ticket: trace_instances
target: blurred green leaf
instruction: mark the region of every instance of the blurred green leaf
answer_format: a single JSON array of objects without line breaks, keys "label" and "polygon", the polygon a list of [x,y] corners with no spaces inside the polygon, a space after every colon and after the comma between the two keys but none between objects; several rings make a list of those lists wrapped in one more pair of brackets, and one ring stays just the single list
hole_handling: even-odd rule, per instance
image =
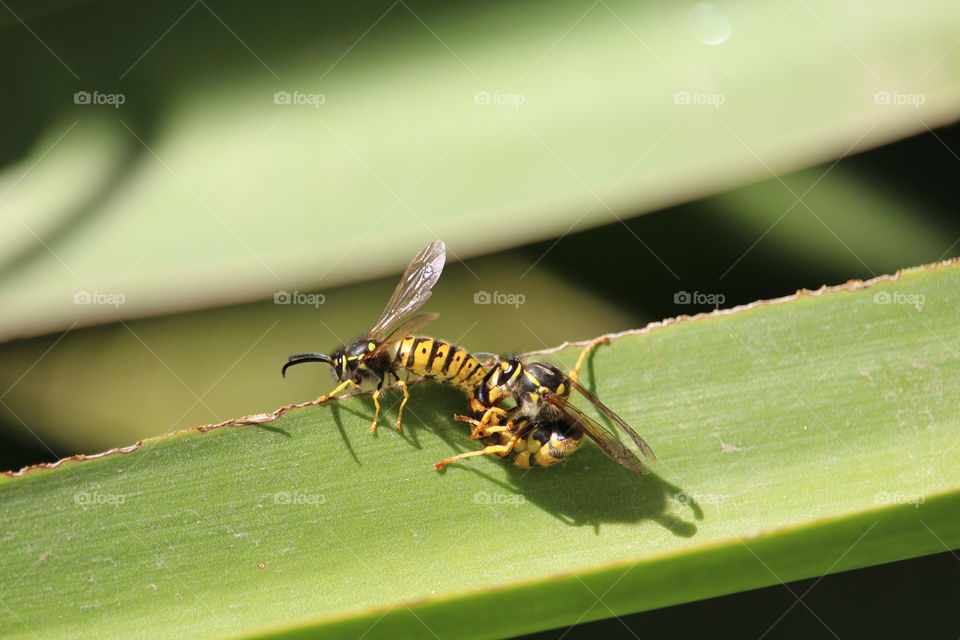
[{"label": "blurred green leaf", "polygon": [[[956,445],[960,339],[955,330],[960,263],[912,270],[864,288],[858,284],[623,335],[595,352],[581,379],[645,436],[661,458],[652,475],[637,478],[588,445],[557,469],[525,471],[497,459],[473,460],[436,474],[430,464],[476,445],[448,417],[464,407],[459,392],[426,384],[415,387],[405,430],[366,434],[372,409],[369,397],[290,411],[277,421],[257,427],[186,431],[146,441],[137,450],[0,479],[0,509],[6,533],[0,538],[0,571],[6,576],[0,620],[10,635],[102,635],[289,636],[323,633],[324,637],[487,637],[506,636],[935,552],[960,545],[960,467]],[[548,356],[568,366],[580,351],[572,348]],[[490,615],[515,609],[520,601],[524,615]]]},{"label": "blurred green leaf", "polygon": [[[46,13],[30,32],[18,21],[6,21],[0,47],[5,59],[22,61],[1,71],[16,100],[3,105],[0,115],[20,126],[3,147],[1,250],[2,337],[33,335],[85,324],[265,298],[275,291],[329,286],[390,273],[408,259],[408,247],[443,237],[456,257],[467,257],[615,220],[827,160],[952,121],[960,111],[960,49],[954,47],[960,15],[947,0],[918,2],[725,2],[715,23],[681,4],[623,2],[533,2],[457,7],[421,2],[340,7],[304,3],[269,13],[271,29],[266,29],[263,6],[207,3],[123,8],[98,2]],[[73,103],[77,91],[125,96],[121,107]],[[123,295],[123,304],[74,304],[77,292],[95,295]],[[282,95],[307,104],[276,104],[276,93]]]}]

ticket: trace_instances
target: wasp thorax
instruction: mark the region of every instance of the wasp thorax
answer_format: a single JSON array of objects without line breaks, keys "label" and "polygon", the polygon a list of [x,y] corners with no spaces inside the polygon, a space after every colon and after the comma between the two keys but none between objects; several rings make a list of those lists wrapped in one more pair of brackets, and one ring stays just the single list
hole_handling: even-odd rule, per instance
[{"label": "wasp thorax", "polygon": [[564,396],[569,395],[569,388],[566,375],[555,366],[545,362],[534,362],[526,365],[522,376],[518,377],[518,391],[535,392],[541,389],[546,389],[553,393]]}]

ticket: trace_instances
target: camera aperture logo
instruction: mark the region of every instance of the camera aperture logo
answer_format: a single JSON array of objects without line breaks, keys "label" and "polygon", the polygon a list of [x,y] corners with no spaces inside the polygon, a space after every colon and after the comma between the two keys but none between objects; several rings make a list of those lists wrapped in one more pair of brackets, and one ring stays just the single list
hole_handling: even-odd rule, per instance
[{"label": "camera aperture logo", "polygon": [[518,507],[526,503],[524,496],[515,494],[493,493],[491,492],[481,491],[474,494],[473,499],[473,504],[494,505],[510,505]]},{"label": "camera aperture logo", "polygon": [[298,91],[291,92],[285,91],[278,91],[273,94],[273,98],[274,104],[281,105],[306,105],[318,108],[326,102],[326,98],[325,94],[317,93],[302,93]]},{"label": "camera aperture logo", "polygon": [[273,494],[274,504],[283,505],[310,505],[317,508],[326,503],[326,496],[322,494],[310,494],[299,491],[283,491]]},{"label": "camera aperture logo", "polygon": [[118,506],[124,504],[126,499],[126,495],[118,494],[103,493],[96,491],[92,492],[80,491],[73,494],[73,499],[74,503],[80,506],[103,505]]},{"label": "camera aperture logo", "polygon": [[82,90],[74,93],[73,98],[74,104],[81,105],[107,105],[118,109],[126,101],[125,94],[119,93],[102,93],[96,90],[92,92]]},{"label": "camera aperture logo", "polygon": [[725,295],[721,293],[707,293],[696,291],[692,292],[684,291],[679,291],[674,294],[674,304],[681,305],[710,305],[718,308],[719,306],[724,304],[725,300]]},{"label": "camera aperture logo", "polygon": [[73,299],[74,304],[83,305],[108,305],[116,308],[125,303],[125,295],[121,293],[111,293],[95,291],[91,292],[84,290],[74,292]]},{"label": "camera aperture logo", "polygon": [[525,296],[520,293],[505,293],[497,291],[492,292],[484,291],[479,291],[474,294],[473,298],[474,304],[485,305],[510,305],[516,308],[525,303]]},{"label": "camera aperture logo", "polygon": [[499,105],[510,106],[517,108],[526,103],[526,95],[517,93],[502,93],[498,91],[488,92],[490,91],[479,91],[474,94],[474,103],[480,105]]},{"label": "camera aperture logo", "polygon": [[920,311],[925,303],[925,296],[922,294],[909,294],[898,291],[877,291],[873,297],[874,304],[890,305],[908,305],[913,306]]},{"label": "camera aperture logo", "polygon": [[921,494],[906,494],[895,492],[880,492],[874,495],[874,503],[880,505],[913,505],[916,509],[925,503],[925,496]]},{"label": "camera aperture logo", "polygon": [[285,291],[277,291],[274,295],[274,303],[288,305],[292,304],[301,305],[310,305],[316,308],[325,303],[325,295],[321,293],[306,293],[298,291],[291,292]]},{"label": "camera aperture logo", "polygon": [[891,91],[881,90],[873,93],[873,103],[879,105],[887,105],[910,106],[917,109],[926,102],[926,98],[925,94],[919,93],[909,93],[898,91]]},{"label": "camera aperture logo", "polygon": [[679,91],[673,94],[673,103],[679,105],[703,105],[712,107],[718,109],[727,102],[725,94],[719,93],[710,93],[698,91]]}]

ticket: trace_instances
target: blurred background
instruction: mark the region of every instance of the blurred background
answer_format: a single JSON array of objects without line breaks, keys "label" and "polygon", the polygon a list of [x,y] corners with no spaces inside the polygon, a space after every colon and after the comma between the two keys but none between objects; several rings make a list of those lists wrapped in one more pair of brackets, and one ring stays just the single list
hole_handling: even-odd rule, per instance
[{"label": "blurred background", "polygon": [[960,256],[956,179],[960,165],[960,14],[951,2],[784,1],[703,3],[594,1],[447,3],[404,0],[347,5],[328,3],[42,1],[5,3],[0,11],[4,131],[0,147],[0,467],[10,469],[79,452],[91,453],[173,430],[274,409],[330,390],[330,376],[321,366],[297,368],[283,381],[278,370],[289,353],[330,349],[371,327],[409,258],[425,243],[439,238],[448,244],[448,265],[427,308],[442,315],[429,331],[474,350],[505,352],[538,349],[691,314]]}]

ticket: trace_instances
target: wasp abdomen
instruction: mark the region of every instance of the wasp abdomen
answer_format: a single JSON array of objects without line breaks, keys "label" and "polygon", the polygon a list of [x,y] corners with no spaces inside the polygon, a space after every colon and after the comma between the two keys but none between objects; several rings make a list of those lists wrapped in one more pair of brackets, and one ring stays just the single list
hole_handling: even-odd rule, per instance
[{"label": "wasp abdomen", "polygon": [[394,362],[397,367],[403,368],[415,375],[447,383],[467,392],[473,391],[486,378],[487,370],[469,352],[444,341],[426,337],[408,336],[399,342]]},{"label": "wasp abdomen", "polygon": [[517,453],[514,459],[516,465],[522,467],[546,467],[561,461],[578,449],[582,442],[584,436],[583,432],[562,422],[553,422],[539,425],[528,433],[525,438],[518,442],[514,449]]}]

